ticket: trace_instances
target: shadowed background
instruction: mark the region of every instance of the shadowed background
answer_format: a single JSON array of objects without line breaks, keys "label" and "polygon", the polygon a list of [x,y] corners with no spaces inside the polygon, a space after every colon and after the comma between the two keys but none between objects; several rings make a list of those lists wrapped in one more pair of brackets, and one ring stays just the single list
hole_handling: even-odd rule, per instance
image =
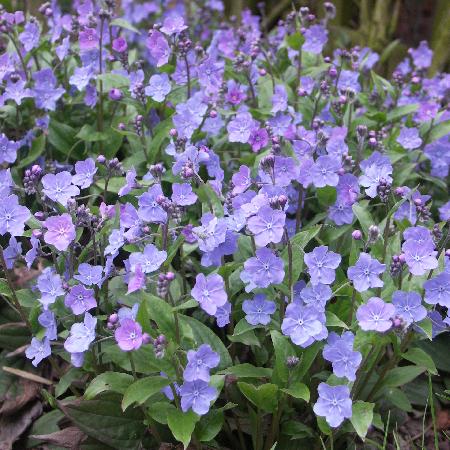
[{"label": "shadowed background", "polygon": [[[440,71],[448,71],[450,67],[450,0],[334,0],[337,12],[335,19],[331,21],[330,30],[331,34],[326,51],[331,51],[337,47],[367,46],[378,52],[381,56],[377,70],[386,76],[405,57],[408,47],[415,47],[423,40],[427,40],[434,52],[430,74]],[[323,14],[323,0],[224,0],[227,16],[239,16],[243,8],[249,8],[255,13],[259,13],[263,15],[269,29],[292,10],[292,6],[307,6],[320,18]],[[34,15],[43,1],[38,0],[0,0],[0,4],[4,5],[8,9],[26,9]],[[166,5],[177,4],[176,0],[166,0]],[[59,2],[67,7],[71,0],[62,0]],[[188,5],[191,0],[178,0]],[[121,0],[116,0],[119,9]],[[145,0],[135,0],[139,3]]]}]

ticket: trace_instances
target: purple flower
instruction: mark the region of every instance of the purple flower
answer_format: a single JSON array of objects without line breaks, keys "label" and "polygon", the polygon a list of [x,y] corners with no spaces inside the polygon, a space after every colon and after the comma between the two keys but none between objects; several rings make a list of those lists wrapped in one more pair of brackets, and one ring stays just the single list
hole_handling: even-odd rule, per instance
[{"label": "purple flower", "polygon": [[3,132],[0,135],[0,164],[5,163],[15,163],[17,156],[17,152],[20,146],[19,142],[16,142],[12,140],[9,140],[7,136]]},{"label": "purple flower", "polygon": [[81,285],[76,285],[71,288],[69,292],[65,298],[65,305],[71,309],[74,314],[78,315],[90,310],[91,309],[96,307],[97,303],[94,296],[94,290],[88,289]]},{"label": "purple flower", "polygon": [[263,294],[256,294],[252,300],[245,300],[242,305],[242,309],[246,314],[245,318],[248,323],[252,325],[268,325],[271,320],[271,315],[276,311],[276,304],[272,301],[266,300],[266,296]]},{"label": "purple flower", "polygon": [[91,157],[83,161],[79,161],[75,163],[75,170],[76,174],[72,178],[72,183],[78,186],[83,189],[90,187],[93,182],[93,178],[97,171],[97,169],[95,166],[95,162]]},{"label": "purple flower", "polygon": [[362,330],[367,331],[373,330],[380,332],[384,332],[388,330],[392,327],[392,319],[394,318],[396,310],[394,305],[386,303],[379,297],[371,297],[366,303],[359,306],[356,313],[356,317]]},{"label": "purple flower", "polygon": [[28,270],[29,270],[37,257],[40,245],[40,242],[38,238],[37,239],[33,233],[30,238],[31,249],[27,251],[24,258],[26,262]]},{"label": "purple flower", "polygon": [[332,284],[335,279],[335,270],[339,265],[341,261],[341,256],[338,254],[328,250],[328,246],[315,247],[311,253],[305,253],[304,258],[305,263],[308,267],[311,278],[311,284],[315,285],[320,283],[323,284]]},{"label": "purple flower", "polygon": [[24,31],[19,35],[19,40],[23,45],[26,52],[30,51],[34,48],[38,46],[39,42],[40,34],[40,30],[37,21],[33,20],[34,21],[28,21],[24,27]]},{"label": "purple flower", "polygon": [[44,310],[38,317],[38,323],[46,329],[45,336],[50,340],[57,340],[57,326],[55,316],[55,314],[49,310]]},{"label": "purple flower", "polygon": [[246,100],[247,96],[243,86],[239,84],[234,80],[229,80],[227,84],[227,92],[225,95],[225,100],[229,103],[236,106]]},{"label": "purple flower", "polygon": [[40,362],[44,359],[51,355],[50,341],[46,336],[42,340],[36,339],[38,338],[33,337],[30,345],[25,352],[27,358],[32,360],[33,366],[37,367]]},{"label": "purple flower", "polygon": [[228,138],[229,142],[234,142],[247,143],[249,140],[251,132],[254,127],[254,121],[250,113],[246,112],[240,112],[236,114],[234,119],[230,121],[227,126],[227,130],[229,135]]},{"label": "purple flower", "polygon": [[125,178],[126,180],[126,184],[120,188],[118,192],[118,196],[121,197],[126,195],[132,191],[130,190],[136,189],[134,188],[139,187],[137,182],[136,181],[136,171],[133,166],[132,168],[127,171],[126,174]]},{"label": "purple flower", "polygon": [[196,282],[194,288],[190,291],[193,298],[198,301],[202,309],[211,315],[215,315],[218,307],[223,306],[227,301],[227,294],[225,290],[223,278],[217,274],[211,274],[206,277],[201,273],[196,276]]},{"label": "purple flower", "polygon": [[238,172],[234,173],[232,177],[232,181],[233,185],[232,193],[235,195],[245,192],[251,185],[252,183],[251,175],[249,167],[244,165],[240,165]]},{"label": "purple flower", "polygon": [[4,252],[3,252],[7,268],[9,269],[13,269],[16,260],[22,253],[22,246],[20,242],[18,242],[14,236],[11,236],[9,240],[9,244],[8,245],[4,250]]},{"label": "purple flower", "polygon": [[292,303],[287,306],[285,315],[281,327],[283,334],[290,337],[293,343],[301,346],[308,343],[313,336],[318,336],[322,331],[322,323],[318,312],[313,308],[303,306],[297,303]]},{"label": "purple flower", "polygon": [[274,114],[281,111],[285,111],[287,109],[288,103],[288,98],[286,90],[284,86],[285,85],[279,85],[281,84],[275,86],[274,90],[274,94],[272,97],[272,107],[271,112]]},{"label": "purple flower", "polygon": [[140,264],[136,264],[133,271],[129,274],[127,294],[129,294],[136,291],[144,288],[146,284],[146,278],[144,273]]},{"label": "purple flower", "polygon": [[220,359],[219,354],[212,350],[209,344],[204,344],[199,347],[197,351],[191,350],[187,351],[187,364],[183,374],[184,381],[191,382],[197,380],[201,380],[206,382],[210,382],[210,370],[218,366]]},{"label": "purple flower", "polygon": [[[15,185],[11,175],[10,169],[5,169],[7,170],[0,170],[0,194],[2,198],[4,198],[10,195],[12,187]],[[1,142],[0,144],[0,153],[1,151]],[[1,141],[1,135],[0,137],[0,143]],[[2,162],[0,159],[0,163]],[[449,204],[450,206],[450,201]]]},{"label": "purple flower", "polygon": [[56,174],[46,174],[41,180],[44,188],[43,191],[47,197],[56,202],[58,202],[64,206],[68,206],[67,205],[68,200],[75,196],[80,194],[80,189],[72,184],[72,177],[70,173],[66,171],[63,171]]},{"label": "purple flower", "polygon": [[168,43],[166,39],[162,33],[157,30],[151,29],[149,33],[146,43],[146,45],[149,50],[151,56],[156,62],[156,66],[159,67],[168,63],[170,55],[170,48]]},{"label": "purple flower", "polygon": [[355,265],[350,267],[347,272],[348,277],[353,283],[355,289],[359,292],[363,292],[371,288],[383,286],[383,281],[377,276],[384,272],[386,266],[377,260],[372,258],[369,254],[362,252],[359,257]]},{"label": "purple flower", "polygon": [[439,106],[437,103],[433,102],[421,102],[418,110],[415,117],[416,121],[421,122],[426,122],[431,120],[435,118],[439,110]]},{"label": "purple flower", "polygon": [[169,36],[180,33],[182,31],[188,28],[185,24],[183,18],[177,14],[172,14],[164,19],[163,25],[160,29],[163,33]]},{"label": "purple flower", "polygon": [[416,50],[411,48],[407,51],[411,56],[413,60],[414,65],[419,69],[425,69],[430,67],[432,60],[433,52],[428,46],[427,41],[421,41]]},{"label": "purple flower", "polygon": [[332,156],[324,155],[326,156],[319,156],[313,165],[311,174],[313,183],[316,188],[320,187],[329,186],[337,186],[339,181],[339,177],[337,173],[341,167],[341,163],[336,157]]},{"label": "purple flower", "polygon": [[422,226],[415,226],[413,227],[409,227],[403,232],[403,236],[406,242],[403,244],[409,243],[413,243],[419,246],[424,247],[430,252],[434,250],[435,246],[429,229]]},{"label": "purple flower", "polygon": [[113,50],[119,53],[125,53],[128,48],[127,42],[125,38],[120,36],[120,37],[114,39],[112,43],[112,46]]},{"label": "purple flower", "polygon": [[178,184],[180,183],[173,183],[172,188],[172,196],[171,198],[174,203],[181,206],[188,206],[196,203],[198,197],[192,190],[192,186],[187,183]]},{"label": "purple flower", "polygon": [[201,219],[202,226],[194,227],[192,231],[198,240],[200,250],[206,252],[210,252],[217,248],[221,244],[225,242],[227,229],[227,224],[225,219],[213,216],[212,213],[205,213]]},{"label": "purple flower", "polygon": [[18,197],[15,195],[11,195],[5,198],[4,198],[0,207],[0,235],[4,235],[9,232],[13,236],[18,236],[22,235],[24,231],[25,223],[31,216],[30,212],[27,207],[21,206],[18,202]]},{"label": "purple flower", "polygon": [[20,106],[24,98],[29,98],[33,96],[32,91],[28,88],[25,87],[27,81],[20,79],[14,82],[12,80],[8,80],[3,96],[4,101],[9,99],[13,100],[16,104]]},{"label": "purple flower", "polygon": [[327,301],[331,299],[332,295],[332,291],[329,285],[319,283],[315,285],[309,284],[300,291],[299,295],[305,304],[310,305],[308,304],[314,305],[318,309],[324,310],[326,305]]},{"label": "purple flower", "polygon": [[424,301],[430,304],[434,305],[438,304],[449,309],[450,309],[450,271],[448,270],[443,272],[429,280],[424,283],[425,295]]},{"label": "purple flower", "polygon": [[50,267],[46,267],[42,272],[37,279],[37,287],[41,294],[41,298],[37,300],[42,304],[45,311],[49,305],[54,303],[57,297],[66,294],[62,286],[62,282],[61,278],[58,274],[54,273],[54,269]]},{"label": "purple flower", "polygon": [[184,413],[191,409],[198,415],[205,415],[209,410],[210,406],[210,402],[216,398],[217,394],[216,388],[209,386],[207,382],[200,380],[196,380],[191,382],[186,381],[180,388],[181,402],[181,407]]},{"label": "purple flower", "polygon": [[44,241],[48,244],[54,245],[59,251],[66,251],[69,245],[76,237],[75,227],[69,214],[65,213],[58,216],[52,216],[46,219],[44,225],[47,229],[44,235]]},{"label": "purple flower", "polygon": [[253,128],[249,137],[248,142],[251,146],[253,152],[258,152],[264,147],[268,144],[269,138],[268,131],[264,128]]},{"label": "purple flower", "polygon": [[203,103],[199,97],[193,96],[185,103],[179,103],[176,107],[176,114],[172,115],[174,125],[178,132],[180,137],[184,137],[190,139],[195,130],[199,127],[203,120],[203,117],[207,109],[207,105]]},{"label": "purple flower", "polygon": [[144,249],[143,253],[135,252],[131,253],[129,258],[130,266],[130,271],[135,271],[136,266],[140,266],[143,273],[147,274],[156,271],[163,264],[167,257],[167,252],[158,250],[155,245],[151,244],[147,244]]},{"label": "purple flower", "polygon": [[263,247],[270,243],[279,243],[283,236],[286,216],[284,212],[280,210],[275,210],[268,206],[264,206],[259,209],[257,214],[248,219],[248,229],[254,234],[255,242],[258,247]]},{"label": "purple flower", "polygon": [[99,265],[94,266],[86,263],[81,263],[78,268],[78,274],[74,275],[74,279],[78,280],[86,286],[90,286],[95,285],[99,287],[101,286],[102,282],[103,267]]},{"label": "purple flower", "polygon": [[86,28],[79,33],[79,45],[81,51],[85,51],[95,49],[97,49],[99,45],[99,37],[96,29],[92,28]]},{"label": "purple flower", "polygon": [[414,322],[418,322],[422,320],[427,316],[427,312],[426,308],[422,305],[422,301],[421,297],[417,292],[413,292],[395,291],[392,297],[392,303],[396,309],[396,314],[400,316],[407,324]]},{"label": "purple flower", "polygon": [[[84,352],[88,350],[90,345],[95,339],[96,334],[95,330],[97,322],[97,319],[90,314],[91,313],[86,312],[82,323],[76,323],[72,325],[69,336],[64,343],[65,350],[72,354],[79,354]],[[80,357],[75,359],[81,359]],[[81,363],[82,366],[82,360]]]},{"label": "purple flower", "polygon": [[419,135],[419,131],[415,128],[409,128],[405,127],[401,129],[401,130],[399,135],[396,140],[402,147],[408,150],[412,150],[421,146],[422,145],[422,141]]},{"label": "purple flower", "polygon": [[109,245],[107,245],[104,251],[105,256],[106,255],[116,255],[121,247],[125,244],[125,240],[123,230],[115,229],[113,229],[108,239]]},{"label": "purple flower", "polygon": [[439,208],[438,208],[441,222],[442,221],[446,221],[450,220],[450,201],[449,201],[443,205]]},{"label": "purple flower", "polygon": [[263,247],[256,250],[256,256],[248,259],[244,264],[244,269],[239,276],[244,283],[248,283],[245,289],[247,293],[256,288],[265,288],[272,284],[281,284],[285,275],[283,260],[275,255],[269,248]]},{"label": "purple flower", "polygon": [[322,50],[328,39],[328,31],[321,25],[311,25],[304,33],[305,41],[303,45],[302,50],[315,54],[321,54]]},{"label": "purple flower", "polygon": [[150,97],[157,102],[163,102],[166,97],[171,91],[171,86],[169,78],[167,74],[163,73],[164,74],[156,74],[152,76],[149,80],[149,85],[145,89],[145,94]]},{"label": "purple flower", "polygon": [[158,223],[165,223],[167,219],[167,213],[160,205],[157,201],[159,197],[163,195],[163,193],[160,184],[154,184],[149,190],[138,197],[138,203],[139,207],[138,212],[140,218],[144,221]]},{"label": "purple flower", "polygon": [[353,215],[354,217],[352,206],[345,201],[338,197],[335,204],[329,207],[328,212],[328,216],[336,225],[340,226],[346,224],[351,224],[353,221]]},{"label": "purple flower", "polygon": [[225,327],[226,325],[230,323],[231,305],[231,303],[227,301],[224,305],[217,308],[215,315],[217,326],[221,328]]},{"label": "purple flower", "polygon": [[115,339],[118,345],[122,351],[127,351],[136,350],[140,348],[143,342],[142,333],[142,329],[139,323],[130,318],[126,318],[120,322],[120,326],[116,329],[115,334]]},{"label": "purple flower", "polygon": [[363,173],[359,178],[360,185],[366,188],[365,193],[371,198],[375,198],[377,195],[377,188],[382,180],[392,184],[392,166],[388,157],[383,156],[378,152],[374,152],[368,159],[361,162],[360,166]]},{"label": "purple flower", "polygon": [[74,70],[73,74],[69,79],[69,83],[77,88],[80,92],[84,89],[88,87],[90,81],[94,76],[94,72],[92,66],[88,66],[76,67]]},{"label": "purple flower", "polygon": [[318,389],[319,397],[313,408],[314,412],[319,416],[324,417],[329,425],[334,428],[339,426],[346,418],[352,418],[352,402],[350,396],[350,389],[344,385],[332,386],[322,382],[319,384]]},{"label": "purple flower", "polygon": [[414,241],[407,241],[402,245],[402,249],[405,257],[406,264],[408,265],[410,271],[413,275],[420,276],[425,274],[429,270],[434,269],[438,267],[438,262],[436,258],[437,252],[430,249],[430,246],[426,245],[420,246]]},{"label": "purple flower", "polygon": [[333,373],[338,377],[345,377],[350,381],[355,381],[356,377],[356,372],[362,360],[361,352],[353,351],[354,337],[353,332],[348,331],[339,336],[333,332],[329,335],[327,343],[324,347],[323,354],[324,359],[332,363]]}]

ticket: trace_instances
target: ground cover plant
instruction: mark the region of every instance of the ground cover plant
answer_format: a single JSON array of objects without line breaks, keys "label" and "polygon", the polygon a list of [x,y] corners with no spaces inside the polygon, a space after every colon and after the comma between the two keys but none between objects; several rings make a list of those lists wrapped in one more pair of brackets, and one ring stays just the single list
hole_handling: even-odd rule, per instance
[{"label": "ground cover plant", "polygon": [[[445,448],[450,378],[448,343],[450,292],[449,110],[450,75],[443,73],[427,76],[433,54],[425,40],[412,49],[387,80],[376,73],[380,56],[367,47],[329,50],[327,24],[336,12],[331,2],[313,14],[307,7],[294,8],[272,31],[262,27],[260,17],[244,10],[241,17],[225,21],[220,0],[185,3],[122,1],[120,10],[112,1],[73,1],[60,6],[55,0],[41,5],[37,16],[0,9],[0,264],[3,272],[0,281],[0,400],[0,437],[4,449],[15,448],[158,449],[183,448],[200,449],[395,448]],[[418,418],[419,428],[404,431],[412,417]]]}]

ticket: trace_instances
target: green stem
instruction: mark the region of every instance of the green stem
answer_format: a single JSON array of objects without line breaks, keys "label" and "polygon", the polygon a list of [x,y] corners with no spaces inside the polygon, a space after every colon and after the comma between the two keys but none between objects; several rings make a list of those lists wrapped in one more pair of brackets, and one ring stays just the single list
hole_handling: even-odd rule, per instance
[{"label": "green stem", "polygon": [[135,364],[132,352],[131,350],[129,353],[128,351],[128,355],[130,363],[133,376],[134,380],[136,381],[138,378],[136,372]]},{"label": "green stem", "polygon": [[428,374],[429,397],[430,401],[430,407],[431,411],[433,428],[434,440],[434,444],[435,450],[439,450],[438,433],[437,434],[436,418],[434,405],[433,390],[432,385],[431,374]]}]

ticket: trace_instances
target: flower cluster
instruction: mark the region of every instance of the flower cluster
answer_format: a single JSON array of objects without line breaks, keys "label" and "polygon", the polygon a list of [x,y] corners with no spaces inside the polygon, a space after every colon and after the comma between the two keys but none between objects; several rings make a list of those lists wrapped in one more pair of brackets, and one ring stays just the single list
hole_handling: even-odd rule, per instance
[{"label": "flower cluster", "polygon": [[[362,402],[381,401],[385,377],[404,358],[420,367],[429,361],[406,352],[406,348],[450,329],[450,202],[447,195],[450,160],[448,95],[450,75],[442,73],[427,77],[433,54],[425,41],[411,49],[388,80],[373,71],[381,56],[367,48],[333,49],[326,24],[336,11],[328,1],[318,16],[306,7],[292,13],[270,33],[249,10],[230,22],[222,21],[223,6],[220,0],[185,2],[123,2],[120,17],[114,1],[97,2],[74,0],[66,12],[54,0],[41,5],[39,19],[0,8],[0,193],[0,263],[3,271],[5,304],[28,334],[25,355],[37,369],[66,360],[86,373],[84,381],[113,372],[120,372],[120,386],[101,378],[102,387],[136,399],[126,389],[154,382],[139,402],[146,415],[146,424],[167,427],[187,448],[186,433],[201,442],[232,448],[248,434],[259,444],[263,414],[272,414],[273,427],[265,447],[281,446],[303,434],[313,436],[310,408],[286,398],[314,399],[312,410],[334,428],[346,419],[355,420]],[[407,395],[402,391],[390,404],[375,405],[377,421],[387,411]],[[18,289],[13,277],[16,268],[30,274],[28,283]],[[305,418],[307,431],[295,429],[298,417]],[[158,431],[152,431],[150,448],[157,448]]]}]

